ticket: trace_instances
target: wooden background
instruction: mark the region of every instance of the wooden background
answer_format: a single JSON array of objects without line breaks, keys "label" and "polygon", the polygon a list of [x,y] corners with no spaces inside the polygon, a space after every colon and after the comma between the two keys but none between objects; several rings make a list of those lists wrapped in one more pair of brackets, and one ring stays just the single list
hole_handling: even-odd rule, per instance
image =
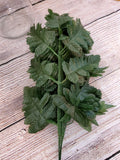
[{"label": "wooden background", "polygon": [[[115,108],[111,108],[104,116],[98,116],[97,119],[100,127],[93,126],[93,130],[89,133],[81,128],[75,122],[67,127],[63,145],[62,160],[120,160],[120,2],[112,0],[47,0],[43,1],[37,0],[31,0],[33,10],[28,7],[15,12],[26,12],[35,18],[35,22],[45,23],[44,17],[47,13],[48,7],[59,13],[69,13],[71,16],[80,18],[86,29],[90,31],[95,43],[91,52],[93,54],[101,54],[101,66],[109,66],[109,67],[101,78],[97,78],[91,79],[91,84],[102,90],[103,96],[103,100],[116,106]],[[24,86],[29,86],[34,85],[33,81],[29,79],[29,75],[27,71],[30,64],[30,59],[34,56],[29,51],[26,41],[25,36],[14,40],[6,39],[0,37],[0,132],[0,160],[57,160],[58,153],[57,150],[57,127],[50,125],[36,134],[28,134],[28,126],[24,125],[24,116],[22,111],[23,91]]]}]

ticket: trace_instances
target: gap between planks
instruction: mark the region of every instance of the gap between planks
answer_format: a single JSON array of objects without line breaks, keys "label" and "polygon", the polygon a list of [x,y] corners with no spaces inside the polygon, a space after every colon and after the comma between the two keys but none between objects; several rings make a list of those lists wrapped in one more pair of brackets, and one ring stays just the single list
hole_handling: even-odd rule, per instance
[{"label": "gap between planks", "polygon": [[31,0],[31,2],[33,6],[44,1],[46,0],[34,0],[36,1],[32,0],[34,1]]},{"label": "gap between planks", "polygon": [[112,15],[112,14],[116,13],[120,11],[120,9],[117,10],[106,15],[96,19],[89,23],[83,26],[87,26],[95,22],[107,17]]},{"label": "gap between planks", "polygon": [[105,160],[120,160],[120,151],[117,152]]},{"label": "gap between planks", "polygon": [[120,160],[120,150],[118,151],[109,157],[104,160]]}]

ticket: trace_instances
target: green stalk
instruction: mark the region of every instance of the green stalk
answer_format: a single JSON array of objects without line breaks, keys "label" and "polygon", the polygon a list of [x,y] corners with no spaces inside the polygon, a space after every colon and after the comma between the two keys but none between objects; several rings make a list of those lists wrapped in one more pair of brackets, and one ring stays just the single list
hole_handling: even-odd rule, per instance
[{"label": "green stalk", "polygon": [[[62,113],[61,109],[57,108],[57,116],[58,130],[58,146],[59,156],[59,160],[61,160],[61,156],[62,146],[63,139],[62,132],[62,122],[60,122],[60,120],[62,117]],[[61,78],[62,72],[61,63],[62,61],[60,55],[58,58],[58,81],[61,82],[62,80],[62,76]],[[58,86],[58,95],[62,95],[62,84],[59,83]]]},{"label": "green stalk", "polygon": [[[66,125],[62,122],[60,121],[63,115],[63,111],[61,109],[57,108],[57,118],[58,132],[58,148],[59,156],[59,160],[61,160],[62,149],[62,145],[65,131]],[[61,82],[63,81],[63,77],[62,62],[62,58],[60,49],[61,47],[60,41],[59,40],[59,45],[58,60],[58,83],[59,81],[58,86],[58,95],[62,95],[63,93],[62,83]],[[60,29],[59,28],[59,37],[61,33]]]}]

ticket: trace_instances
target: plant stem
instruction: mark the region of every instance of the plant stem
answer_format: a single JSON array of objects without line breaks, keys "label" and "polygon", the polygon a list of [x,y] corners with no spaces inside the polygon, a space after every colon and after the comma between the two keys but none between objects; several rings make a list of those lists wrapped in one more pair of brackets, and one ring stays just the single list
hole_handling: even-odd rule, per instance
[{"label": "plant stem", "polygon": [[[65,127],[63,123],[63,122],[60,121],[60,119],[61,119],[63,115],[63,111],[59,108],[57,108],[57,117],[58,131],[58,148],[59,156],[59,160],[61,160],[62,146],[64,135],[65,131]],[[58,95],[62,95],[63,93],[62,94],[63,90],[62,87],[62,83],[61,83],[63,79],[63,75],[62,64],[62,58],[60,49],[61,47],[60,41],[59,40],[59,45],[58,60],[58,83],[59,81],[58,86]],[[59,37],[61,33],[60,28],[59,27]]]},{"label": "plant stem", "polygon": [[[63,138],[62,133],[63,135],[62,131],[63,133],[62,129],[63,127],[62,126],[62,122],[60,122],[60,120],[62,117],[62,110],[58,108],[57,109],[57,116],[58,130],[58,136],[59,140],[58,141],[59,155],[59,160],[61,160],[61,156],[62,146]],[[61,82],[62,80],[62,76],[61,78],[62,73],[61,64],[61,58],[59,55],[58,60],[58,70],[59,68],[58,73],[58,81]],[[60,82],[58,85],[58,95],[62,95],[62,85]]]}]

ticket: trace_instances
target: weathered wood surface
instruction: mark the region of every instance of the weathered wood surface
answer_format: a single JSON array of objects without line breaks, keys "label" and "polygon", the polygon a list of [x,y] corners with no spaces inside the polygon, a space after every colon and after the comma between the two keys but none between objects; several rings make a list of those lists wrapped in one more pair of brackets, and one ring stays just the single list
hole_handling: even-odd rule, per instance
[{"label": "weathered wood surface", "polygon": [[[71,16],[81,18],[82,23],[85,25],[100,18],[101,17],[105,16],[113,12],[116,12],[119,8],[120,10],[120,3],[113,0],[91,0],[93,1],[87,0],[66,0],[62,1],[56,0],[46,0],[33,6],[33,10],[32,11],[30,7],[24,9],[25,12],[31,15],[33,12],[34,10],[34,16],[35,22],[39,22],[41,23],[45,22],[44,17],[47,13],[48,8],[55,9],[53,10],[61,14],[66,12],[70,13]],[[18,56],[22,55],[26,52],[28,52],[28,48],[25,41],[25,37],[21,37],[23,38],[10,41],[12,40],[5,39],[0,37],[0,64],[2,64]],[[20,12],[24,11],[22,10],[23,11],[18,11]],[[99,11],[98,9],[99,7]]]},{"label": "weathered wood surface", "polygon": [[[99,123],[99,127],[93,126],[93,132],[87,133],[84,129],[80,128],[78,124],[74,122],[74,123],[68,126],[66,131],[63,148],[63,160],[99,160],[103,160],[116,152],[120,149],[120,126],[119,128],[120,120],[120,93],[119,95],[120,87],[120,69],[105,77],[98,80],[93,83],[94,86],[96,86],[102,90],[104,99],[108,102],[113,104],[117,106],[117,107],[110,109],[106,115],[102,116],[98,116],[97,119]],[[15,159],[19,160],[22,159],[27,160],[25,159],[34,160],[57,160],[57,128],[51,125],[47,127],[42,131],[41,131],[36,134],[28,134],[27,131],[28,127],[24,124],[23,119],[22,121],[10,127],[3,131],[0,135],[0,139],[2,140],[1,144],[0,153],[0,158],[4,160],[11,160]],[[109,83],[107,82],[109,78]]]},{"label": "weathered wood surface", "polygon": [[[13,0],[7,1],[1,0],[0,3],[0,17],[2,17],[10,13],[14,12],[19,9],[31,6],[31,2],[28,0],[23,1],[25,0]],[[10,7],[10,11],[9,9]]]},{"label": "weathered wood surface", "polygon": [[[7,39],[0,37],[0,65],[1,65],[19,56],[23,55],[29,51],[28,46],[26,44],[26,36],[23,36],[23,37],[15,39]],[[33,19],[34,15],[32,11],[34,11],[31,8],[27,7],[21,10],[17,11],[17,14],[28,15]],[[0,20],[1,22],[1,18]],[[33,22],[34,24],[34,21]]]},{"label": "weathered wood surface", "polygon": [[[120,53],[119,55],[120,47],[120,2],[116,2],[112,0],[98,1],[99,0],[87,1],[70,0],[58,1],[53,0],[49,1],[47,0],[33,6],[34,13],[30,11],[30,14],[36,16],[36,21],[45,22],[44,17],[48,8],[53,8],[56,12],[63,13],[67,12],[74,17],[80,17],[84,25],[87,24],[86,29],[90,31],[95,42],[91,53],[101,55],[101,66],[110,66],[102,78],[95,81],[95,79],[91,79],[92,85],[93,85],[102,90],[104,100],[117,106],[117,107],[110,109],[108,113],[104,116],[97,117],[100,126],[98,127],[93,126],[93,132],[88,133],[82,129],[75,123],[74,123],[67,128],[63,149],[63,160],[102,160],[109,157],[120,149],[120,130],[118,126],[120,122],[120,85]],[[0,138],[2,141],[0,145],[0,159],[3,160],[27,159],[36,160],[57,160],[57,129],[51,125],[50,125],[45,129],[37,134],[31,135],[27,133],[27,126],[23,125],[23,120],[6,129],[6,127],[18,121],[24,117],[21,110],[23,97],[23,87],[27,85],[31,86],[35,83],[29,79],[29,75],[26,73],[33,55],[31,53],[27,53],[29,50],[24,37],[14,40],[9,40],[0,38],[0,65],[1,63],[0,69],[0,130],[5,129],[0,134]],[[29,13],[29,8],[24,9]],[[33,0],[32,0],[32,3],[37,3]]]},{"label": "weathered wood surface", "polygon": [[[0,129],[2,129],[14,122],[22,118],[23,118],[23,113],[21,112],[22,104],[22,100],[23,90],[24,86],[29,85],[33,83],[30,79],[29,81],[29,76],[26,72],[30,64],[30,60],[33,56],[32,53],[29,53],[12,61],[0,67],[0,86],[1,94],[0,98],[1,104],[0,112],[2,113],[0,119],[1,123],[0,124]],[[120,63],[119,52],[120,49],[119,40],[120,26],[119,20],[120,18],[120,11],[117,12],[110,16],[95,22],[85,27],[91,32],[91,35],[93,38],[95,42],[92,50],[91,53],[96,54],[100,54],[101,56],[101,66],[109,66],[104,75],[106,75],[112,72],[120,67]],[[21,50],[19,52],[24,49],[21,45],[16,47]],[[11,54],[6,52],[8,56]],[[12,45],[12,39],[11,41],[9,40]],[[17,40],[21,41],[21,38]]]}]

